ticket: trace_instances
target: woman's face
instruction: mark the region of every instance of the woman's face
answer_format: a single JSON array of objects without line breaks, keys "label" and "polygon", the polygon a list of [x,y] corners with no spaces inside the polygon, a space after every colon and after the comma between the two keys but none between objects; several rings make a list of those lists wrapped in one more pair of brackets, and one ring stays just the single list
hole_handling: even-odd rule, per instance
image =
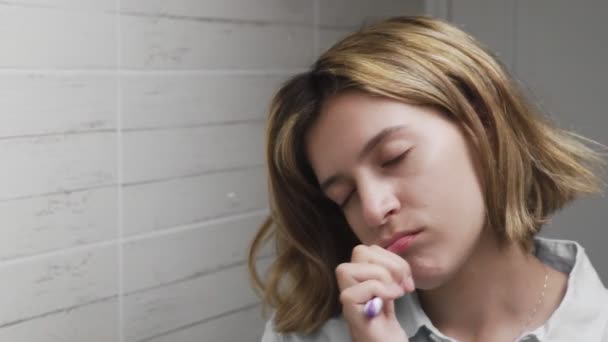
[{"label": "woman's face", "polygon": [[481,187],[470,149],[460,129],[443,115],[432,109],[410,105],[398,101],[352,92],[335,96],[326,102],[318,119],[306,134],[306,151],[314,171],[328,198],[340,205],[351,228],[363,244],[387,246],[388,242],[411,232],[419,232],[407,247],[400,246],[399,254],[409,261],[417,287],[421,289],[431,289],[441,285],[459,269],[469,257],[481,234],[485,220],[485,209]]}]

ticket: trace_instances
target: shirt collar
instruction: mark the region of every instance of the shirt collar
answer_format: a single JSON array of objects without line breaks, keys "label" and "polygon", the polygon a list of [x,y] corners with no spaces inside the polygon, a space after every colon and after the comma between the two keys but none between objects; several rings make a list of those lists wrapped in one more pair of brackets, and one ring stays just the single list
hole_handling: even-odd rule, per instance
[{"label": "shirt collar", "polygon": [[[524,336],[533,335],[539,340],[550,339],[551,336],[568,336],[568,330],[575,326],[577,331],[589,324],[605,324],[606,316],[604,307],[607,303],[608,293],[582,247],[577,242],[535,237],[535,255],[546,264],[569,275],[569,279],[566,294],[558,308],[544,325],[531,332],[524,334]],[[395,306],[397,316],[410,339],[422,331],[428,331],[440,337],[446,338],[432,323],[421,307],[416,291],[396,301]]]},{"label": "shirt collar", "polygon": [[558,240],[543,238],[536,238],[535,243],[537,257],[549,265],[565,273],[569,274],[567,290],[561,303],[544,325],[531,332],[530,335],[535,335],[538,339],[551,341],[557,338],[561,340],[580,340],[582,331],[593,331],[597,332],[605,326],[607,317],[606,305],[608,304],[608,293],[595,269],[592,265],[583,247],[574,241]]}]

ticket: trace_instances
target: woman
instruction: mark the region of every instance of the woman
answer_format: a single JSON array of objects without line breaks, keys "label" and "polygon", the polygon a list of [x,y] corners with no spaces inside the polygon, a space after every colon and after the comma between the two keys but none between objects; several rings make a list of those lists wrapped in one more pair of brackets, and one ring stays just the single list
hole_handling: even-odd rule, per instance
[{"label": "woman", "polygon": [[[503,68],[471,37],[449,24],[422,17],[397,17],[372,25],[342,40],[321,56],[310,71],[295,76],[280,89],[273,101],[267,128],[267,154],[272,214],[257,234],[250,251],[250,271],[265,302],[275,309],[261,340],[265,341],[608,341],[608,293],[578,243],[536,237],[548,217],[580,195],[598,192],[602,184],[593,171],[603,162],[597,153],[583,143],[589,141],[553,126],[527,103]],[[262,282],[253,262],[264,240],[275,241],[276,259]],[[379,297],[384,304],[376,317],[366,315],[366,302]]]}]

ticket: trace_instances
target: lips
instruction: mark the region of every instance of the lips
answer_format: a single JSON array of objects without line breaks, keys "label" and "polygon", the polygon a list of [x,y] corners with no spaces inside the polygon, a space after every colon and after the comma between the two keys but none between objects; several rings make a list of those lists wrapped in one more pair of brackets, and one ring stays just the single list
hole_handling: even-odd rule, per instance
[{"label": "lips", "polygon": [[382,245],[385,249],[397,254],[400,254],[406,251],[412,243],[420,231],[421,230],[409,232],[404,232],[393,235],[389,240],[384,242]]}]

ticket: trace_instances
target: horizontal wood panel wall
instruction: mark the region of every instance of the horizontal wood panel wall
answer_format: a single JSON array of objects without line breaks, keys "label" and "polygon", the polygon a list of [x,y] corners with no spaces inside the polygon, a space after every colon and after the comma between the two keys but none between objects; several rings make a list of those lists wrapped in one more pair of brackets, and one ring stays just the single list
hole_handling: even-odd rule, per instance
[{"label": "horizontal wood panel wall", "polygon": [[[423,1],[373,0],[10,0],[0,2],[0,161],[0,216],[2,220],[0,244],[0,341],[175,342],[198,341],[259,341],[263,327],[259,299],[250,288],[245,265],[247,245],[268,211],[263,150],[263,131],[269,100],[280,83],[293,74],[306,69],[323,49],[371,18],[424,11]],[[269,248],[258,261],[262,270],[273,260]]]}]

